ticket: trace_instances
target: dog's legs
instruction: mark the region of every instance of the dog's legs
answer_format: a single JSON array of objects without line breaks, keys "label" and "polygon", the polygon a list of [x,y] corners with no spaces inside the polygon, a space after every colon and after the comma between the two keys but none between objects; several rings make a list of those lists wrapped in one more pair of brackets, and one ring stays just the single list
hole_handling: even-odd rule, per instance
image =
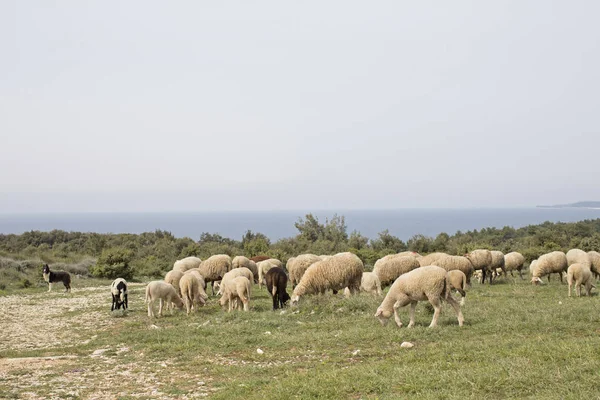
[{"label": "dog's legs", "polygon": [[49,293],[52,289],[52,283],[49,283],[49,287],[48,291]]}]

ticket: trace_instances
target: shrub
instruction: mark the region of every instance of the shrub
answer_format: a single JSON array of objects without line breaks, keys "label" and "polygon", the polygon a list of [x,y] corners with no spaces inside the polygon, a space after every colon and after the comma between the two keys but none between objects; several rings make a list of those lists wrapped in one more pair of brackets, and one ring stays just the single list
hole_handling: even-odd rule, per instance
[{"label": "shrub", "polygon": [[131,279],[133,276],[133,271],[130,266],[130,262],[133,257],[133,253],[131,250],[122,248],[111,248],[113,249],[104,250],[100,256],[96,265],[90,268],[90,271],[93,276],[103,278],[114,279],[120,277],[126,279]]}]

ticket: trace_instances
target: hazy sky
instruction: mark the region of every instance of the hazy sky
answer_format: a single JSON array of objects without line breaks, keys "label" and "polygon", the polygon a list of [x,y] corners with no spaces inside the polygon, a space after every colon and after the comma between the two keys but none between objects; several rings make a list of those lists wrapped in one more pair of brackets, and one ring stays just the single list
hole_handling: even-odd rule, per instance
[{"label": "hazy sky", "polygon": [[600,199],[600,23],[600,1],[501,1],[403,2],[306,1],[294,2],[23,1],[0,1],[0,212],[59,211],[144,211],[390,208],[423,207],[520,206]]}]

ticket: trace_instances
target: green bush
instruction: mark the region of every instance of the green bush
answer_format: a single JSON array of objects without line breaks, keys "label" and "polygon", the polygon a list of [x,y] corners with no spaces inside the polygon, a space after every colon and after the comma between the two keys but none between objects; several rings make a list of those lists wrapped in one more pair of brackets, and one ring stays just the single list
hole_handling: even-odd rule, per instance
[{"label": "green bush", "polygon": [[113,279],[120,277],[120,278],[129,279],[133,278],[133,270],[130,265],[130,263],[133,257],[133,253],[131,250],[122,248],[114,248],[112,249],[104,250],[98,260],[96,265],[90,268],[91,274],[95,277]]}]

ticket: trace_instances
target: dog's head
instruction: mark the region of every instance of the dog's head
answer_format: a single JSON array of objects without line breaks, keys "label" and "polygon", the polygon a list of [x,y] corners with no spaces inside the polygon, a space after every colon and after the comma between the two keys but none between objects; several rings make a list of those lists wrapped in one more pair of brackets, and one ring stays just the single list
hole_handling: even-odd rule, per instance
[{"label": "dog's head", "polygon": [[48,274],[50,271],[49,265],[48,264],[44,264],[42,272],[44,273],[42,274]]}]

